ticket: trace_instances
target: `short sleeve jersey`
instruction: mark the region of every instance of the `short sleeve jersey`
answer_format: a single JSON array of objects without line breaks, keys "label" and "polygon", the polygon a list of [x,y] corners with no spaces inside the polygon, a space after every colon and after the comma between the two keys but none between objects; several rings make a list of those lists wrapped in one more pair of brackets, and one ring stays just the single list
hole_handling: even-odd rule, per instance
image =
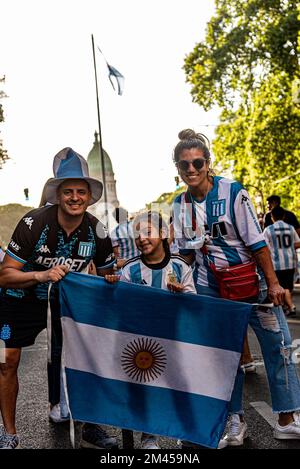
[{"label": "short sleeve jersey", "polygon": [[121,275],[121,280],[136,284],[147,285],[153,287],[168,290],[167,284],[171,279],[176,281],[183,286],[183,292],[188,293],[197,293],[194,285],[192,269],[181,256],[174,254],[168,254],[160,264],[148,264],[143,258],[143,256],[138,256],[128,261],[123,267]]},{"label": "short sleeve jersey", "polygon": [[[80,225],[69,237],[59,224],[57,214],[58,206],[54,205],[35,209],[26,214],[18,224],[13,234],[7,250],[7,255],[24,264],[21,271],[43,271],[55,266],[65,264],[73,272],[81,272],[92,259],[97,268],[108,268],[113,264],[114,260],[111,241],[104,226],[97,218],[86,212]],[[42,300],[47,299],[48,283],[43,283],[27,288],[10,288],[2,290],[2,294],[24,299],[28,298]]]},{"label": "short sleeve jersey", "polygon": [[263,233],[271,253],[273,265],[275,270],[283,270],[294,269],[297,265],[296,250],[295,252],[294,244],[300,241],[299,237],[293,226],[286,223],[281,220],[279,220],[266,228]]},{"label": "short sleeve jersey", "polygon": [[[266,245],[254,208],[248,193],[241,184],[235,181],[220,177],[214,177],[212,189],[203,200],[198,200],[192,197],[190,193],[182,193],[174,201],[173,211],[175,235],[179,248],[179,252],[184,255],[194,251],[196,255],[196,281],[200,285],[218,288],[213,274],[209,266],[208,258],[216,265],[217,269],[248,262],[252,257],[252,253]],[[203,244],[204,236],[207,249],[207,256],[201,249]]]},{"label": "short sleeve jersey", "polygon": [[139,255],[139,251],[136,246],[135,241],[133,230],[132,222],[127,221],[127,222],[119,224],[111,233],[111,238],[113,247],[119,247],[119,257],[122,259],[130,259],[138,255]]}]

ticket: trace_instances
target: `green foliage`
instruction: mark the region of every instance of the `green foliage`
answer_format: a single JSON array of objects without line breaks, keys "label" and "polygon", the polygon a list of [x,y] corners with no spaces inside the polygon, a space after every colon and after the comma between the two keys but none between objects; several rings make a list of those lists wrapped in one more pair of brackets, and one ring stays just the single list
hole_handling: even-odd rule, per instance
[{"label": "green foliage", "polygon": [[235,178],[241,181],[244,185],[249,186],[249,191],[253,196],[257,191],[252,186],[259,188],[265,196],[275,193],[281,196],[285,206],[299,213],[299,194],[300,172],[298,173],[300,166],[300,107],[295,105],[292,98],[291,85],[286,74],[272,76],[253,95],[253,106],[246,111],[241,104],[237,111],[231,113],[225,112],[224,116],[227,121],[218,126],[213,147],[217,163],[220,163],[223,169],[232,168]]},{"label": "green foliage", "polygon": [[159,208],[162,213],[169,216],[171,212],[170,211],[171,208],[174,200],[179,194],[186,190],[186,186],[184,185],[182,186],[181,186],[173,192],[165,193],[161,194],[156,200],[148,204],[146,204],[147,209],[153,208],[154,203],[155,204],[159,204]]},{"label": "green foliage", "polygon": [[300,172],[300,84],[299,63],[300,41],[300,8],[297,1],[290,0],[216,0],[216,14],[209,23],[205,42],[198,44],[185,61],[185,68],[187,79],[192,85],[192,96],[195,101],[207,110],[217,103],[221,108],[221,121],[216,130],[216,138],[212,144],[218,166],[233,172],[234,177],[246,185],[252,195],[262,192],[265,198],[274,192],[282,197],[284,206],[300,214],[299,194]]},{"label": "green foliage", "polygon": [[174,201],[175,197],[181,193],[186,190],[186,186],[181,186],[173,192],[165,193],[161,194],[156,200],[148,204],[146,204],[147,208],[151,208],[151,204],[163,204],[172,205],[173,201]]},{"label": "green foliage", "polygon": [[21,218],[28,212],[33,209],[32,207],[28,207],[17,204],[9,204],[7,205],[0,206],[0,243],[3,247],[7,246],[9,242],[14,229]]},{"label": "green foliage", "polygon": [[196,45],[193,51],[186,57],[184,67],[188,81],[192,86],[192,99],[207,110],[216,104],[222,107],[231,108],[236,100],[237,95],[246,100],[249,92],[258,87],[265,80],[269,73],[287,72],[289,76],[294,75],[298,69],[297,45],[299,28],[300,23],[297,10],[298,2],[293,0],[216,0],[216,14],[209,22],[205,41]]}]

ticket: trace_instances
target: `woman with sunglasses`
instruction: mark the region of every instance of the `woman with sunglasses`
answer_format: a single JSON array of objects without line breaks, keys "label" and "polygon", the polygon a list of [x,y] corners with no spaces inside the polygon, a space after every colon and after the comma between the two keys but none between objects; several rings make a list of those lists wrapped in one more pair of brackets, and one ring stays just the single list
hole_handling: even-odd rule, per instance
[{"label": "woman with sunglasses", "polygon": [[[240,183],[215,175],[210,168],[210,153],[208,139],[202,134],[197,133],[190,129],[179,132],[179,141],[174,150],[173,158],[181,178],[187,186],[187,191],[179,195],[174,202],[174,222],[175,234],[181,254],[191,263],[195,262],[195,280],[197,293],[216,297],[220,296],[219,285],[212,267],[216,270],[245,264],[254,259],[262,272],[267,285],[261,300],[267,296],[274,305],[273,309],[263,313],[253,309],[250,319],[250,324],[258,338],[264,358],[272,400],[273,412],[280,415],[274,430],[274,437],[278,439],[300,439],[300,386],[295,366],[290,358],[291,350],[291,339],[285,317],[281,308],[284,292],[279,284],[274,271],[269,251],[265,242],[249,195]],[[230,416],[228,433],[225,437],[228,445],[235,446],[242,445],[247,432],[247,425],[243,418],[242,395],[244,373],[239,368],[230,404]]]}]

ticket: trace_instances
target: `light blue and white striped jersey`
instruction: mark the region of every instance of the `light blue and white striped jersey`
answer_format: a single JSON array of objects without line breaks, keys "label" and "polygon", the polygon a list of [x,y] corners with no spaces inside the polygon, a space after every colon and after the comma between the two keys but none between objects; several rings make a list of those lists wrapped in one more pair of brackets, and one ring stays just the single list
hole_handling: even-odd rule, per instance
[{"label": "light blue and white striped jersey", "polygon": [[283,270],[292,269],[297,266],[296,252],[294,246],[295,243],[300,241],[299,237],[293,226],[290,225],[281,220],[277,220],[273,225],[266,227],[263,233],[271,253],[274,270]]},{"label": "light blue and white striped jersey", "polygon": [[170,276],[175,276],[176,280],[183,285],[185,293],[196,293],[193,278],[193,273],[191,268],[181,256],[172,253],[171,255],[166,257],[162,263],[158,264],[145,264],[140,256],[135,257],[127,262],[122,269],[121,277],[120,279],[127,282],[146,285],[167,290],[167,284],[170,279]]},{"label": "light blue and white striped jersey", "polygon": [[134,237],[133,228],[132,222],[127,221],[120,224],[111,232],[111,239],[113,248],[118,246],[119,250],[119,258],[127,260],[139,255],[139,251],[136,246]]},{"label": "light blue and white striped jersey", "polygon": [[177,240],[174,239],[174,242],[173,240],[169,246],[170,250],[170,252],[173,254],[179,254],[179,249],[178,245]]},{"label": "light blue and white striped jersey", "polygon": [[200,285],[217,288],[216,280],[208,264],[207,258],[200,249],[203,244],[205,234],[205,245],[208,251],[208,256],[218,269],[247,262],[252,259],[252,253],[266,245],[256,214],[248,193],[241,184],[235,181],[220,177],[213,177],[213,188],[208,193],[205,199],[199,200],[193,198],[189,192],[181,194],[174,201],[173,210],[175,237],[178,243],[181,255],[188,254],[195,251],[196,257],[196,282]]}]

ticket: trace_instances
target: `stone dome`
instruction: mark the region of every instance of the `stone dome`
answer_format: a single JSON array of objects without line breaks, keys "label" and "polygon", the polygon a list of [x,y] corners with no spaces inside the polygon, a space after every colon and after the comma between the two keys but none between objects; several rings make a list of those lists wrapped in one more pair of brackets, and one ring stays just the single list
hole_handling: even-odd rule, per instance
[{"label": "stone dome", "polygon": [[[98,134],[96,131],[94,135],[95,136],[95,140],[92,148],[88,155],[87,159],[89,170],[89,175],[97,179],[102,180],[102,170],[101,159],[100,155],[99,150],[100,143],[99,142]],[[113,170],[111,161],[109,156],[105,150],[103,150],[104,160],[105,175],[113,174]]]}]

